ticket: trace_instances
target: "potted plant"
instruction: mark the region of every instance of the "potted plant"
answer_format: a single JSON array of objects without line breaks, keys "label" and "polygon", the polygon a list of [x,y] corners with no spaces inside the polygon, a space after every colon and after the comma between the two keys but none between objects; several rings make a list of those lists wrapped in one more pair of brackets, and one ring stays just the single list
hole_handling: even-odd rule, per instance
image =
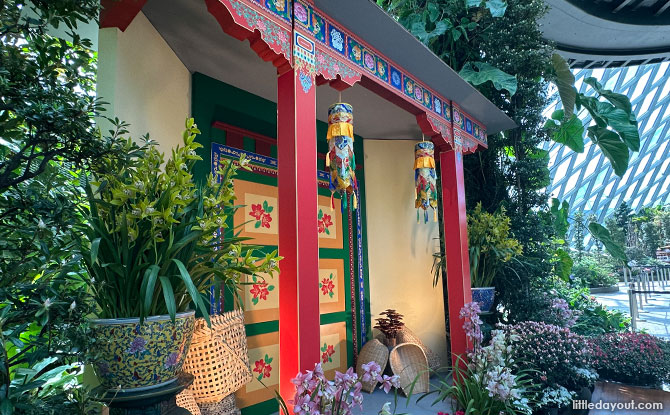
[{"label": "potted plant", "polygon": [[136,390],[160,386],[175,380],[187,353],[194,328],[195,309],[208,321],[210,286],[237,288],[243,275],[278,271],[276,251],[269,254],[260,253],[255,246],[242,245],[243,239],[224,231],[236,209],[232,179],[240,167],[246,167],[247,162],[244,158],[237,163],[223,161],[218,177],[210,175],[206,184],[195,184],[191,170],[200,158],[195,151],[202,146],[194,141],[198,130],[190,118],[186,124],[183,146],[178,146],[166,162],[153,141],[145,140],[142,146],[135,145],[130,139],[120,142],[127,150],[125,159],[108,157],[91,169],[89,182],[85,183],[88,205],[82,212],[88,223],[81,229],[80,248],[88,273],[85,277],[98,307],[97,318],[92,323],[98,357],[93,364],[102,385],[110,389]]},{"label": "potted plant", "polygon": [[479,302],[482,312],[489,312],[494,302],[495,288],[493,284],[494,278],[504,263],[508,262],[515,256],[521,254],[522,250],[521,244],[515,239],[510,237],[511,219],[505,215],[505,209],[501,207],[500,212],[493,214],[487,212],[482,209],[481,203],[478,203],[474,211],[468,214],[468,233],[470,268],[473,301]]}]

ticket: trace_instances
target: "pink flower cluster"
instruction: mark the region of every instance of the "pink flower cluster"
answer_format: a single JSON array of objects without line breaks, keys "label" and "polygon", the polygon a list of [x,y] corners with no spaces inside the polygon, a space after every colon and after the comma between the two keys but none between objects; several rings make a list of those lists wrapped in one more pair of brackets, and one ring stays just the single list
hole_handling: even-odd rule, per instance
[{"label": "pink flower cluster", "polygon": [[470,344],[471,344],[471,350],[469,351],[469,355],[477,353],[481,346],[483,340],[483,336],[480,325],[483,323],[479,317],[479,313],[481,312],[479,304],[476,302],[471,302],[464,305],[460,312],[459,317],[464,320],[463,327]]},{"label": "pink flower cluster", "polygon": [[648,334],[638,333],[609,333],[593,339],[592,344],[595,357],[595,365],[602,378],[622,382],[643,385],[657,385],[670,379],[670,345],[665,341]]},{"label": "pink flower cluster", "polygon": [[352,410],[356,405],[362,409],[362,382],[369,382],[375,380],[381,383],[381,387],[387,394],[392,387],[398,387],[398,377],[382,375],[380,366],[373,361],[362,365],[363,374],[360,378],[355,372],[353,368],[349,368],[345,373],[336,372],[334,380],[330,382],[325,376],[320,362],[316,364],[314,370],[298,374],[292,381],[296,388],[295,396],[291,402],[294,406],[294,414],[299,415],[350,415]]},{"label": "pink flower cluster", "polygon": [[575,310],[571,309],[569,303],[565,300],[561,298],[553,298],[551,302],[551,311],[554,315],[557,324],[561,326],[568,327],[573,327],[576,323],[581,313],[579,310]]},{"label": "pink flower cluster", "polygon": [[592,350],[586,338],[577,334],[566,328],[540,322],[526,321],[506,328],[510,334],[518,337],[514,350],[514,359],[521,368],[536,371],[534,377],[540,383],[548,386],[561,385],[570,390],[577,390],[582,386],[586,386],[591,382],[590,375]]}]

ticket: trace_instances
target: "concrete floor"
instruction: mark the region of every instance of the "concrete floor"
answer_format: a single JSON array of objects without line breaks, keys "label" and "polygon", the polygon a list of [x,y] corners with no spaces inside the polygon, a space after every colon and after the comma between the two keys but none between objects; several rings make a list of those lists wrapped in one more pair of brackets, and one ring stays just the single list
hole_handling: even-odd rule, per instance
[{"label": "concrete floor", "polygon": [[[441,402],[432,407],[431,404],[435,399],[435,395],[431,395],[417,402],[421,395],[414,396],[409,400],[399,392],[397,394],[397,404],[395,414],[428,415],[435,415],[441,411],[453,414],[454,410],[450,406],[449,402]],[[377,389],[371,394],[363,393],[364,397],[363,404],[363,411],[357,409],[354,414],[374,415],[378,414],[384,403],[391,402],[391,410],[393,411],[395,398],[393,389],[388,395],[382,390]],[[435,381],[434,377],[431,381]]]},{"label": "concrete floor", "polygon": [[[644,330],[650,334],[668,339],[670,339],[670,294],[649,294],[646,302],[642,302],[643,309],[639,311],[639,318],[637,321],[637,331]],[[630,317],[628,290],[625,284],[621,283],[619,292],[603,294],[593,294],[597,301],[611,309],[615,309],[621,311]],[[665,287],[654,287],[660,291],[666,290],[670,293],[670,285]]]}]

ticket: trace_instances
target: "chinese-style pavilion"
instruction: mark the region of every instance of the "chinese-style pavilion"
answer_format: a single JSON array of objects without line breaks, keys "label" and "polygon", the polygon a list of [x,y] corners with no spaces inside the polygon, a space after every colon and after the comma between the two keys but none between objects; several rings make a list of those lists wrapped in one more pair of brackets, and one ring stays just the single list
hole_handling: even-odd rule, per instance
[{"label": "chinese-style pavilion", "polygon": [[[240,178],[238,196],[243,204],[259,206],[249,216],[243,211],[240,224],[253,217],[247,233],[264,245],[280,247],[281,276],[269,285],[257,284],[247,294],[252,310],[246,312],[252,368],[261,380],[280,369],[276,382],[283,396],[292,396],[293,386],[289,380],[300,370],[311,369],[318,360],[347,367],[362,344],[371,337],[370,304],[386,294],[374,289],[374,279],[394,284],[392,275],[371,276],[368,270],[368,255],[380,255],[366,226],[370,219],[370,189],[393,185],[383,182],[371,182],[367,174],[357,173],[362,183],[359,212],[319,209],[324,203],[323,160],[325,110],[340,95],[355,108],[356,156],[363,160],[363,142],[370,139],[403,140],[430,139],[435,145],[441,180],[443,222],[447,257],[449,336],[452,354],[464,353],[467,342],[457,314],[465,302],[471,301],[464,187],[463,155],[487,148],[487,137],[516,125],[506,116],[370,0],[105,0],[101,16],[99,94],[111,103],[111,112],[160,136],[176,122],[181,127],[184,116],[175,121],[175,108],[186,107],[202,130],[203,158],[215,165],[221,157],[237,157],[241,152],[250,156],[254,172]],[[263,395],[258,388],[246,388],[241,406],[256,405],[274,395]],[[387,168],[413,177],[412,165],[389,164]],[[373,214],[389,216],[387,226],[393,228],[392,205]],[[342,332],[342,353],[327,347]],[[412,194],[399,194],[399,201],[413,208]],[[376,155],[367,153],[360,167],[363,171]],[[210,166],[202,163],[200,174],[210,172]],[[389,252],[388,262],[403,261]],[[430,274],[423,282],[414,284],[430,284]],[[268,350],[279,350],[274,359]]]}]

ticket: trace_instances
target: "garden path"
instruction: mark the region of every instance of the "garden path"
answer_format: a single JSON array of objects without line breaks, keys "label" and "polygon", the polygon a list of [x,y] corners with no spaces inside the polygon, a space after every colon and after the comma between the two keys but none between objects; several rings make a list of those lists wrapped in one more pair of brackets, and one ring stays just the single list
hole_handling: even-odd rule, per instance
[{"label": "garden path", "polygon": [[597,382],[594,391],[592,398],[593,403],[603,402],[627,404],[633,402],[636,404],[647,403],[662,403],[664,409],[651,410],[649,409],[617,409],[613,411],[609,408],[605,409],[591,409],[588,415],[664,415],[670,413],[670,392],[666,392],[661,390],[635,387],[616,383],[604,382]]},{"label": "garden path", "polygon": [[[653,294],[648,296],[648,302],[643,303],[643,310],[639,312],[639,318],[637,322],[638,331],[643,329],[650,334],[670,340],[670,294]],[[597,301],[611,309],[617,309],[630,317],[628,293],[628,288],[622,283],[619,284],[620,291],[613,293],[593,294]],[[663,287],[659,290],[666,290],[670,292],[670,287]]]}]

